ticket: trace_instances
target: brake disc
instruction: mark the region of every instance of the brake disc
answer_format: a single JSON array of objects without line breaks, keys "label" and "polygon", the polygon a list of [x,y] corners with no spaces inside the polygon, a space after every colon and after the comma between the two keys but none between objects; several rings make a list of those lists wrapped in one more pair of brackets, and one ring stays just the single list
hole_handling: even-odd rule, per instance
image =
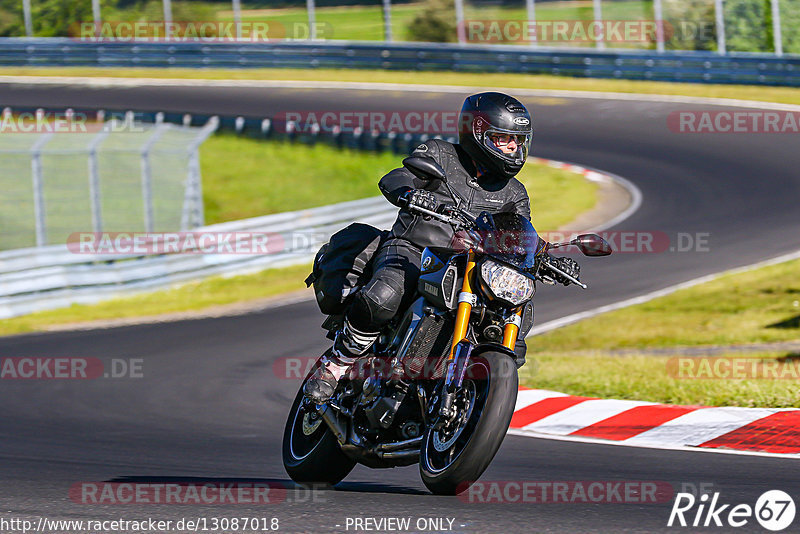
[{"label": "brake disc", "polygon": [[309,436],[313,434],[319,427],[322,422],[322,417],[313,418],[310,412],[306,412],[303,417],[302,431],[304,435]]},{"label": "brake disc", "polygon": [[433,433],[433,445],[435,450],[442,453],[451,447],[462,433],[471,415],[472,411],[474,396],[474,390],[470,390],[469,396],[464,399],[465,407],[460,411],[462,415],[458,420],[456,429],[450,437],[443,441],[442,439],[442,435],[447,427]]}]

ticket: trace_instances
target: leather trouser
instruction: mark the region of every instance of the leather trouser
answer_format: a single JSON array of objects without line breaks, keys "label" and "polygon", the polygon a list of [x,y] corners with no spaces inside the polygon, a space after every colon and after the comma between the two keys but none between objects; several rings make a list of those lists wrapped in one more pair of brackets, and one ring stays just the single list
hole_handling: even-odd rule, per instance
[{"label": "leather trouser", "polygon": [[357,329],[364,332],[377,332],[395,316],[401,309],[405,309],[411,302],[415,295],[420,272],[421,250],[409,242],[401,239],[389,239],[378,250],[373,260],[373,274],[370,280],[355,296],[346,316],[350,324]]}]

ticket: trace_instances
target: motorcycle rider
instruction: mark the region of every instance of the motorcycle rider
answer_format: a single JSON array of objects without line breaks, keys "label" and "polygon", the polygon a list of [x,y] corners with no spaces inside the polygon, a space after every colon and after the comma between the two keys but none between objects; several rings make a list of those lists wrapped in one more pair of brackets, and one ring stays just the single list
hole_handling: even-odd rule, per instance
[{"label": "motorcycle rider", "polygon": [[[449,224],[412,212],[407,208],[415,206],[433,210],[441,203],[453,204],[452,198],[441,181],[425,182],[416,177],[402,166],[390,172],[379,181],[379,188],[388,201],[401,208],[388,238],[375,255],[371,280],[357,292],[345,315],[343,328],[337,335],[333,346],[304,386],[304,392],[313,402],[322,403],[331,397],[339,380],[359,357],[368,351],[384,325],[410,304],[415,295],[420,270],[421,252],[426,247],[448,247],[453,243],[454,232]],[[461,206],[475,216],[482,212],[514,212],[530,220],[530,202],[525,186],[515,178],[526,161],[533,136],[533,128],[530,114],[523,104],[513,97],[498,92],[487,92],[470,96],[464,101],[459,117],[459,144],[453,144],[437,139],[428,140],[415,149],[411,155],[431,157],[444,169],[449,185],[461,202]],[[527,305],[515,350],[518,367],[524,364],[526,348],[524,339],[533,324],[532,306]],[[563,271],[575,277],[579,274],[578,264],[569,258],[551,257],[550,261]]]}]

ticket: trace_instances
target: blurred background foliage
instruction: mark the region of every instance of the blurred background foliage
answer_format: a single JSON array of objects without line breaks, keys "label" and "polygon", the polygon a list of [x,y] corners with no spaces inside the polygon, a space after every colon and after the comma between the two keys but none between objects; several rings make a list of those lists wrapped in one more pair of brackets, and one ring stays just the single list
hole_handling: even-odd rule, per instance
[{"label": "blurred background foliage", "polygon": [[[394,39],[399,40],[438,42],[456,42],[456,30],[454,0],[392,0]],[[664,18],[669,23],[667,49],[713,51],[717,49],[714,8],[714,0],[664,0]],[[773,52],[773,33],[770,0],[725,0],[726,43],[729,51]],[[316,0],[318,21],[329,19],[335,26],[333,36],[341,39],[372,40],[382,39],[381,0]],[[31,0],[34,36],[76,36],[79,22],[92,22],[91,0]],[[100,0],[103,21],[163,21],[162,0]],[[305,17],[305,0],[243,0],[244,20],[270,19],[303,21]],[[179,0],[172,3],[173,21],[205,21],[232,20],[230,0]],[[465,0],[465,18],[491,20],[523,20],[526,16],[524,0]],[[537,19],[582,20],[591,17],[591,0],[537,0]],[[800,0],[780,0],[783,45],[785,53],[800,53]],[[652,0],[603,0],[604,17],[611,20],[652,18]],[[0,37],[25,36],[21,0],[0,0]]]}]

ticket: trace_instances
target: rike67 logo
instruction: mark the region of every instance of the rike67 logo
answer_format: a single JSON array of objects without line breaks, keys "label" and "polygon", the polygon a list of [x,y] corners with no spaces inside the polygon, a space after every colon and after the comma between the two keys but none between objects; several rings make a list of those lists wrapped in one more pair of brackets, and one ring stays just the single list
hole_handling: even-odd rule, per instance
[{"label": "rike67 logo", "polygon": [[720,498],[720,493],[716,492],[711,496],[703,493],[698,499],[692,493],[677,493],[670,515],[667,526],[716,527],[728,526],[736,528],[752,525],[753,518],[762,528],[772,531],[782,531],[791,525],[795,517],[796,511],[795,504],[791,496],[781,490],[771,490],[762,494],[757,500],[754,507],[748,504],[723,504]]}]

